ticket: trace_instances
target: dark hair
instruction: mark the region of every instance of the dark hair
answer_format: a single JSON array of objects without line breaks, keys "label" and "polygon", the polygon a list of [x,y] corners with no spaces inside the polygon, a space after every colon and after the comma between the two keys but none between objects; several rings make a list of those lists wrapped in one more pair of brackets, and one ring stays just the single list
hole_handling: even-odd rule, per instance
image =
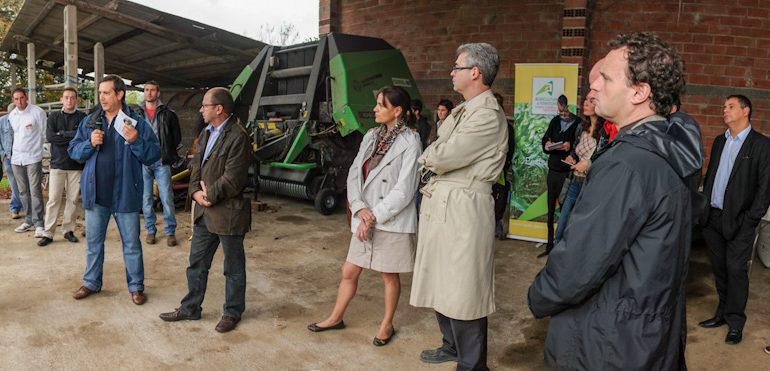
[{"label": "dark hair", "polygon": [[211,96],[212,104],[219,105],[223,106],[223,111],[228,115],[232,114],[234,107],[234,101],[232,95],[228,89],[223,87],[216,87],[210,89]]},{"label": "dark hair", "polygon": [[[591,125],[591,121],[590,116],[585,115],[585,113],[581,111],[581,121],[580,132],[588,130],[590,125]],[[594,115],[597,116],[596,125],[593,129],[592,135],[591,135],[594,139],[599,140],[601,136],[601,130],[599,127],[600,121],[597,114],[594,111]]]},{"label": "dark hair", "polygon": [[438,102],[437,106],[443,106],[447,108],[450,112],[454,107],[454,106],[453,102],[447,99],[442,99]]},{"label": "dark hair", "polygon": [[568,108],[568,98],[564,95],[563,94],[559,96],[557,100],[558,104],[559,104],[566,108],[567,106]]},{"label": "dark hair", "polygon": [[612,50],[625,47],[628,51],[627,55],[628,63],[627,77],[629,81],[629,86],[645,83],[651,87],[651,96],[650,107],[659,115],[668,116],[675,98],[681,94],[685,84],[683,73],[683,63],[677,51],[654,34],[641,32],[628,35],[622,34],[608,44]]},{"label": "dark hair", "polygon": [[150,80],[146,82],[145,81],[144,86],[148,85],[152,85],[156,86],[157,90],[160,91],[160,86],[158,82],[154,80]]},{"label": "dark hair", "polygon": [[423,107],[423,102],[419,99],[414,99],[412,100],[411,101],[411,107],[415,109],[415,110],[422,111]]},{"label": "dark hair", "polygon": [[406,121],[406,125],[409,126],[414,119],[411,115],[407,114],[411,111],[411,98],[408,92],[404,88],[396,86],[385,86],[377,92],[376,97],[382,94],[383,96],[383,100],[388,102],[393,107],[402,107],[402,113],[400,118]]},{"label": "dark hair", "polygon": [[748,119],[751,120],[752,108],[752,104],[748,97],[738,94],[734,94],[736,95],[731,95],[726,98],[726,100],[733,99],[733,98],[738,100],[741,107],[741,108],[745,108],[748,107],[749,109]]},{"label": "dark hair", "polygon": [[109,81],[113,81],[113,90],[117,96],[117,93],[122,91],[124,94],[122,100],[125,103],[126,95],[126,87],[125,83],[120,76],[111,74],[103,77],[103,78],[100,84]]},{"label": "dark hair", "polygon": [[15,88],[12,92],[12,96],[16,94],[14,93],[21,92],[26,98],[27,94],[27,93],[25,89],[21,88]]},{"label": "dark hair", "polygon": [[679,95],[677,94],[678,95],[674,95],[672,103],[672,109],[674,105],[677,109],[677,111],[681,110],[681,100]]},{"label": "dark hair", "polygon": [[69,91],[74,93],[77,99],[78,95],[78,93],[76,89],[72,87],[65,87],[63,90],[62,95],[63,97],[64,92]]}]

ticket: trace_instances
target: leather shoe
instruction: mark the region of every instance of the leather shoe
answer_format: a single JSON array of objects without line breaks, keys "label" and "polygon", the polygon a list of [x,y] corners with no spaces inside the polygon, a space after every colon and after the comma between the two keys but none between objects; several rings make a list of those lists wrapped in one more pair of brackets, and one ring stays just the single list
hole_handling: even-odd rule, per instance
[{"label": "leather shoe", "polygon": [[42,237],[37,243],[38,246],[45,246],[49,244],[53,241],[52,238],[46,237]]},{"label": "leather shoe", "polygon": [[393,327],[392,330],[391,334],[388,338],[382,339],[375,337],[374,337],[373,341],[373,345],[379,347],[387,345],[392,339],[396,333],[396,331]]},{"label": "leather shoe", "polygon": [[703,328],[715,328],[720,327],[726,324],[726,322],[723,317],[717,316],[714,317],[706,320],[699,323],[698,326],[702,327]]},{"label": "leather shoe", "polygon": [[96,291],[94,291],[84,286],[81,286],[77,291],[72,294],[73,298],[77,300],[83,299],[92,294],[96,293]]},{"label": "leather shoe", "polygon": [[727,335],[725,339],[725,343],[731,345],[735,345],[741,342],[742,338],[742,330],[740,330],[730,329],[727,334]]},{"label": "leather shoe", "polygon": [[345,328],[346,327],[343,320],[340,322],[334,325],[326,327],[321,327],[314,323],[307,326],[308,330],[312,332],[323,332],[329,330],[340,330]]},{"label": "leather shoe", "polygon": [[224,333],[228,332],[234,329],[240,320],[230,316],[224,315],[216,326],[215,329],[217,332]]},{"label": "leather shoe", "polygon": [[68,241],[72,243],[76,243],[80,241],[79,240],[74,234],[72,231],[69,231],[64,234],[64,238]]},{"label": "leather shoe", "polygon": [[164,321],[173,322],[183,320],[198,320],[201,318],[200,313],[195,315],[188,314],[181,312],[178,308],[171,312],[161,313],[158,317]]},{"label": "leather shoe", "polygon": [[456,362],[457,358],[456,354],[453,354],[447,351],[442,347],[436,348],[438,349],[423,350],[420,355],[420,359],[422,362],[435,364],[439,363],[450,362]]},{"label": "leather shoe", "polygon": [[142,292],[144,291],[136,291],[131,293],[132,300],[134,304],[139,305],[141,305],[145,303],[147,299],[147,296]]}]

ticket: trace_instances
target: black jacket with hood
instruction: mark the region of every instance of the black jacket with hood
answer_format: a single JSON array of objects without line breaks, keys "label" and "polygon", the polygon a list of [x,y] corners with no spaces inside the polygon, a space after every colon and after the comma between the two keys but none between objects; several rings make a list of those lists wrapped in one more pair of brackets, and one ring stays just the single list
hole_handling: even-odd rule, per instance
[{"label": "black jacket with hood", "polygon": [[536,318],[551,316],[545,347],[545,361],[555,369],[609,370],[677,370],[686,368],[684,357],[686,339],[685,288],[691,237],[691,193],[683,179],[700,169],[703,161],[698,130],[671,130],[671,125],[662,116],[651,116],[641,124],[619,134],[593,163],[572,213],[563,239],[554,247],[543,270],[539,272],[529,290],[529,308]]}]

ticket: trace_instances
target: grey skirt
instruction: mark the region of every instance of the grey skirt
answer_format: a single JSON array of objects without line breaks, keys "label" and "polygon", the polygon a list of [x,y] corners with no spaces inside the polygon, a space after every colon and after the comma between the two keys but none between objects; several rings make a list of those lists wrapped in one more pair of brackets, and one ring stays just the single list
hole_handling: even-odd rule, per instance
[{"label": "grey skirt", "polygon": [[399,233],[383,231],[375,229],[372,237],[367,241],[359,241],[355,234],[352,235],[347,258],[347,261],[360,267],[386,273],[404,273],[413,271],[415,259],[416,241],[416,237],[414,233]]}]

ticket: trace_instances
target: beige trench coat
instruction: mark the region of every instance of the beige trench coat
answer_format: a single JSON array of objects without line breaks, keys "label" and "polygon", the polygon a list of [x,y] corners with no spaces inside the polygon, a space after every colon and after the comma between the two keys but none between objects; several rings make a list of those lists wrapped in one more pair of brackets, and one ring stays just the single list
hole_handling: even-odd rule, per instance
[{"label": "beige trench coat", "polygon": [[418,160],[419,164],[437,174],[423,189],[418,232],[418,242],[410,301],[412,306],[432,308],[448,317],[461,320],[473,320],[488,316],[495,311],[494,294],[494,213],[491,189],[502,169],[507,149],[506,123],[504,112],[489,90],[453,110],[441,126],[438,140],[429,146]]}]

